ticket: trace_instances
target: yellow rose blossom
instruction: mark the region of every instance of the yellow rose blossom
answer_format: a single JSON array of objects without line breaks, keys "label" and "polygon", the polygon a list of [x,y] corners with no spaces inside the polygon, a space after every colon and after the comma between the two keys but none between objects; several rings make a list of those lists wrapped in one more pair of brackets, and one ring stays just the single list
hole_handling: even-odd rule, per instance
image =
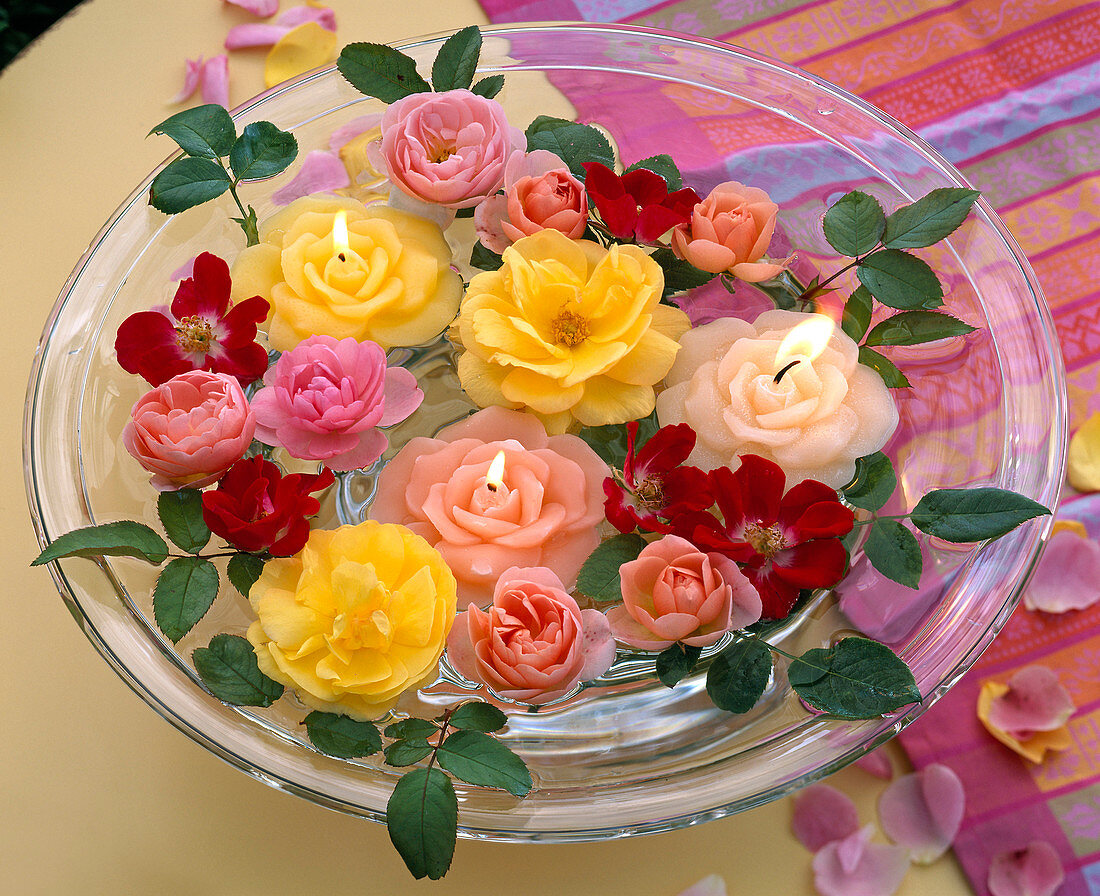
[{"label": "yellow rose blossom", "polygon": [[303,702],[316,709],[341,713],[360,720],[376,718],[390,709],[404,691],[432,681],[456,612],[456,581],[437,550],[404,526],[367,521],[333,530],[313,530],[304,548],[295,557],[271,559],[250,591],[249,599],[258,618],[247,631],[261,670],[272,679],[294,688]]},{"label": "yellow rose blossom", "polygon": [[[349,198],[302,197],[265,222],[259,244],[242,250],[232,268],[234,302],[259,294],[271,303],[268,331],[271,346],[284,352],[312,334],[374,341],[386,348],[424,343],[442,332],[454,317],[463,290],[460,276],[450,269],[451,252],[437,224],[383,205],[368,206]],[[340,209],[347,213],[347,246],[342,246],[334,237],[335,218]]]},{"label": "yellow rose blossom", "polygon": [[620,423],[646,416],[654,409],[654,387],[669,370],[679,349],[678,338],[691,327],[683,311],[660,303],[664,274],[657,263],[638,246],[614,245],[608,250],[591,241],[573,241],[558,231],[549,229],[519,240],[504,251],[502,268],[474,276],[463,299],[456,328],[464,350],[458,361],[458,373],[467,395],[481,407],[494,405],[517,409],[528,408],[542,419],[549,433],[563,433],[574,419],[585,425]]}]

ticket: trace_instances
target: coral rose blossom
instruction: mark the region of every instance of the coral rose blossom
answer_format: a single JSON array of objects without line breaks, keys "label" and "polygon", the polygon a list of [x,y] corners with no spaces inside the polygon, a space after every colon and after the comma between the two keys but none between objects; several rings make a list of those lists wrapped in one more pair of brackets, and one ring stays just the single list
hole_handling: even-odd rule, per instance
[{"label": "coral rose blossom", "polygon": [[[436,547],[455,573],[462,602],[488,603],[501,572],[513,566],[553,568],[569,588],[583,563],[600,541],[595,527],[603,520],[602,483],[610,470],[585,442],[574,435],[549,436],[535,417],[501,408],[488,408],[440,432],[436,438],[413,438],[382,470],[370,514],[374,519],[405,524]],[[499,452],[505,456],[501,483],[490,489],[486,474]]]},{"label": "coral rose blossom", "polygon": [[419,200],[456,209],[472,207],[499,190],[504,180],[505,165],[512,154],[526,149],[526,140],[522,131],[508,123],[503,107],[494,100],[481,97],[467,90],[460,89],[439,93],[423,92],[412,94],[389,105],[383,116],[381,153],[392,183],[405,193]]},{"label": "coral rose blossom", "polygon": [[581,681],[592,680],[610,669],[616,651],[607,619],[596,609],[581,610],[555,574],[547,568],[510,568],[502,574],[495,588],[492,605],[484,612],[471,603],[463,619],[457,621],[448,639],[448,658],[458,672],[470,680],[483,682],[501,696],[524,703],[541,704],[563,697]]},{"label": "coral rose blossom", "polygon": [[607,616],[616,639],[635,647],[648,650],[662,650],[677,642],[699,647],[712,646],[730,629],[741,629],[760,620],[762,606],[759,594],[733,561],[717,553],[702,553],[691,542],[674,535],[668,535],[644,548],[637,558],[622,565],[620,573],[624,603],[608,611]]},{"label": "coral rose blossom", "polygon": [[502,268],[474,276],[461,305],[457,328],[464,351],[457,363],[461,384],[475,404],[530,409],[541,418],[550,432],[564,432],[574,419],[585,425],[623,423],[646,416],[654,407],[654,387],[669,371],[680,347],[678,340],[690,326],[684,312],[660,303],[664,282],[660,266],[639,246],[612,245],[608,250],[591,241],[575,241],[550,228],[520,240],[504,251]]},{"label": "coral rose blossom", "polygon": [[456,612],[455,580],[436,550],[404,527],[369,521],[332,530],[314,530],[298,556],[269,560],[248,596],[257,618],[247,631],[262,673],[294,689],[304,704],[323,711],[345,714],[359,720],[376,718],[391,709],[403,692],[432,681]]},{"label": "coral rose blossom", "polygon": [[264,376],[264,387],[255,394],[251,404],[257,420],[256,437],[264,443],[284,447],[291,456],[306,460],[322,460],[333,470],[346,471],[367,466],[379,458],[389,444],[386,436],[375,427],[393,425],[409,417],[419,406],[424,397],[413,374],[401,367],[387,367],[385,353],[376,343],[316,335],[299,343],[293,350],[284,353]]},{"label": "coral rose blossom", "polygon": [[775,228],[778,207],[763,190],[732,181],[717,185],[705,200],[695,205],[688,222],[677,226],[672,235],[672,247],[676,255],[702,270],[714,273],[728,272],[745,281],[758,282],[777,276],[785,267],[785,263],[770,263],[761,261],[767,250]]},{"label": "coral rose blossom", "polygon": [[151,484],[160,491],[205,487],[218,480],[249,448],[256,426],[255,417],[237,380],[231,375],[191,370],[176,376],[148,392],[135,403],[122,433],[123,446],[152,475]]}]

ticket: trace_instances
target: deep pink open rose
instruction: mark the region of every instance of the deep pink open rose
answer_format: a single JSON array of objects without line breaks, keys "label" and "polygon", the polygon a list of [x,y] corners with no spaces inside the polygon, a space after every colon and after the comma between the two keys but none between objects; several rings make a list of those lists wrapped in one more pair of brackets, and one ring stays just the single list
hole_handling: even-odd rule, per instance
[{"label": "deep pink open rose", "polygon": [[130,420],[123,429],[122,442],[127,451],[152,475],[151,485],[162,491],[204,487],[218,480],[249,448],[256,426],[255,418],[237,378],[229,375],[197,370],[179,374],[146,393],[132,407]]},{"label": "deep pink open rose", "polygon": [[545,568],[509,568],[499,578],[490,608],[484,612],[471,603],[463,618],[457,620],[447,640],[449,660],[461,676],[483,683],[505,698],[538,705],[562,697],[582,681],[594,679],[609,669],[616,653],[608,621],[597,609],[581,610],[554,572]]},{"label": "deep pink open rose", "polygon": [[526,140],[521,130],[509,124],[502,106],[494,100],[481,97],[467,90],[459,89],[440,93],[424,92],[412,94],[389,105],[382,119],[381,155],[393,183],[403,192],[422,201],[457,209],[472,207],[499,190],[504,180],[505,166],[511,154],[526,149]]},{"label": "deep pink open rose", "polygon": [[607,615],[615,637],[622,642],[647,650],[662,650],[677,641],[701,648],[715,644],[728,630],[741,629],[758,621],[762,611],[761,597],[733,561],[717,553],[702,553],[690,542],[675,535],[667,535],[644,548],[637,558],[622,565],[620,575],[624,603],[609,610]]}]

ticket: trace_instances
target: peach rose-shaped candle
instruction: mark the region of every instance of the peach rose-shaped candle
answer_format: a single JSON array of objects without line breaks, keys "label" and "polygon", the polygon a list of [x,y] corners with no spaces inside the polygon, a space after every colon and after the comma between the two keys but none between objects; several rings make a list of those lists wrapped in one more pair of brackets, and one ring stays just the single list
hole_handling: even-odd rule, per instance
[{"label": "peach rose-shaped candle", "polygon": [[463,618],[457,621],[448,639],[448,659],[461,676],[486,684],[500,696],[519,702],[541,705],[567,695],[579,682],[594,679],[609,669],[616,653],[608,621],[597,609],[581,610],[554,572],[545,568],[511,568],[504,571],[497,582],[491,606],[484,612],[471,603]]},{"label": "peach rose-shaped candle", "polygon": [[636,559],[623,564],[620,570],[623,604],[608,610],[607,616],[616,640],[644,650],[663,650],[678,641],[698,648],[713,645],[728,631],[747,627],[760,619],[763,606],[759,594],[733,561],[717,553],[703,553],[688,541],[676,535],[667,535],[645,547]]},{"label": "peach rose-shaped candle", "polygon": [[[661,425],[688,423],[697,433],[697,443],[687,463],[709,470],[724,466],[737,467],[739,455],[753,453],[773,461],[785,470],[788,486],[810,478],[839,489],[853,478],[856,458],[881,450],[897,427],[898,412],[889,392],[878,373],[858,363],[858,345],[824,316],[777,310],[763,313],[753,324],[727,317],[693,329],[682,338],[682,349],[666,379],[668,387],[656,400]],[[795,327],[816,319],[828,336],[816,349],[799,339],[783,348],[784,340]]]},{"label": "peach rose-shaped candle", "polygon": [[350,198],[306,196],[295,201],[263,223],[260,243],[242,250],[232,268],[234,300],[260,294],[272,307],[268,328],[270,346],[284,352],[309,336],[320,335],[376,342],[385,348],[425,343],[441,333],[455,316],[462,291],[461,277],[450,269],[451,252],[438,225],[408,213],[382,205],[365,206]]},{"label": "peach rose-shaped candle", "polygon": [[369,514],[377,520],[404,524],[437,548],[456,576],[462,603],[488,604],[500,575],[511,566],[544,566],[555,570],[567,588],[572,586],[584,561],[600,541],[595,527],[603,520],[603,481],[610,473],[608,467],[582,439],[571,435],[548,436],[537,417],[493,406],[441,431],[436,438],[417,437],[409,441],[382,470]]}]

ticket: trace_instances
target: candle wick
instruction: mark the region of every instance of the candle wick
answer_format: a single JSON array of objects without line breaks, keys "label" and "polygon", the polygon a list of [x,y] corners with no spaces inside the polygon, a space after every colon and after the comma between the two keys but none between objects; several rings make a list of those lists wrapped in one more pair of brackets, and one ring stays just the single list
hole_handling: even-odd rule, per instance
[{"label": "candle wick", "polygon": [[495,493],[497,490],[497,484],[490,482],[486,482],[486,486],[491,492]]},{"label": "candle wick", "polygon": [[340,252],[339,254],[338,252],[338,258],[340,262],[346,262],[346,258],[344,253]]},{"label": "candle wick", "polygon": [[773,381],[775,384],[779,384],[783,376],[795,366],[802,361],[799,359],[795,359],[785,366],[774,376]]}]

